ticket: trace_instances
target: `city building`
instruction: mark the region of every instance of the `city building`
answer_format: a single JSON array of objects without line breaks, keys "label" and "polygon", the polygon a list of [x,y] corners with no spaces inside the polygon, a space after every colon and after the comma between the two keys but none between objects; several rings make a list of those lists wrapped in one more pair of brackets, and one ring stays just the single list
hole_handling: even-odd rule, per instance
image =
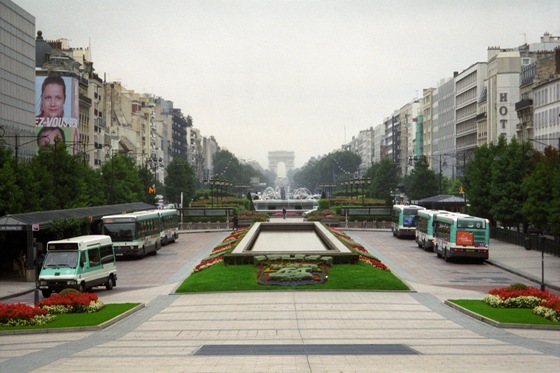
[{"label": "city building", "polygon": [[553,146],[560,150],[560,48],[557,48],[554,54],[548,57],[546,61],[554,61],[554,69],[551,69],[551,63],[543,64],[543,68],[538,73],[541,79],[535,83],[534,90],[534,136],[533,140],[534,146],[537,150],[542,151],[548,146]]},{"label": "city building", "polygon": [[0,99],[0,143],[4,143],[12,149],[19,160],[30,160],[36,153],[35,112],[35,17],[11,1],[7,0],[0,0],[0,58],[2,62],[2,73],[0,77],[1,94]]}]

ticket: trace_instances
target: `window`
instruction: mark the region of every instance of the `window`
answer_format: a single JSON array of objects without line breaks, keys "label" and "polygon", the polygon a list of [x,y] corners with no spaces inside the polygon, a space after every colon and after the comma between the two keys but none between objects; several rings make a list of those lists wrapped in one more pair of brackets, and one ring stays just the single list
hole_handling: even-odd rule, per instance
[{"label": "window", "polygon": [[90,265],[90,267],[99,266],[101,263],[100,257],[99,248],[88,249],[88,254]]}]

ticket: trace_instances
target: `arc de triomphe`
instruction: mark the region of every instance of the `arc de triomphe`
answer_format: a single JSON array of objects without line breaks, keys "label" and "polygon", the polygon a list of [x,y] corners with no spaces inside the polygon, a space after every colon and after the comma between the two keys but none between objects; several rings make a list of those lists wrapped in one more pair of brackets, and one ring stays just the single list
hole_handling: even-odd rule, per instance
[{"label": "arc de triomphe", "polygon": [[286,172],[294,169],[294,160],[295,156],[293,151],[270,151],[268,154],[269,170],[275,174],[277,174],[277,169],[278,163],[282,162],[285,164]]}]

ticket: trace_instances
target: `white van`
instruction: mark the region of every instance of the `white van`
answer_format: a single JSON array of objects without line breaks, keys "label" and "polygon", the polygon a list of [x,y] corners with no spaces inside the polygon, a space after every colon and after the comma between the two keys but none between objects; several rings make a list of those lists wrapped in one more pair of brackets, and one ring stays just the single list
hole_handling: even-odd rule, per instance
[{"label": "white van", "polygon": [[48,297],[54,292],[58,292],[66,288],[73,288],[83,292],[97,286],[105,286],[107,290],[111,290],[116,285],[117,275],[116,259],[111,238],[105,235],[89,235],[48,242],[46,255],[39,275],[38,284],[44,297]]}]

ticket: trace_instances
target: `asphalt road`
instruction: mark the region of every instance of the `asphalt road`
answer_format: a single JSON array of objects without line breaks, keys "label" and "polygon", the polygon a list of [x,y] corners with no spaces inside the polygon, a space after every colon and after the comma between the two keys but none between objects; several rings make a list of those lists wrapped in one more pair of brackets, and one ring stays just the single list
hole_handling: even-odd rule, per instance
[{"label": "asphalt road", "polygon": [[[486,292],[491,289],[518,283],[532,284],[526,279],[486,263],[479,263],[466,261],[446,262],[435,255],[418,248],[413,239],[398,239],[392,236],[391,232],[381,231],[362,231],[348,231],[349,235],[366,247],[412,288],[423,285],[428,285]],[[173,284],[186,278],[190,272],[208,253],[208,248],[220,242],[229,233],[225,232],[182,234],[177,242],[163,247],[157,254],[140,259],[132,258],[119,258],[117,265],[118,269],[118,277],[117,286],[109,291],[102,287],[93,289],[107,303],[115,302],[146,302],[152,299],[137,299],[139,294],[143,297],[154,292],[142,292],[144,290]],[[32,304],[36,294],[31,293],[3,301],[13,303],[19,302]]]}]

